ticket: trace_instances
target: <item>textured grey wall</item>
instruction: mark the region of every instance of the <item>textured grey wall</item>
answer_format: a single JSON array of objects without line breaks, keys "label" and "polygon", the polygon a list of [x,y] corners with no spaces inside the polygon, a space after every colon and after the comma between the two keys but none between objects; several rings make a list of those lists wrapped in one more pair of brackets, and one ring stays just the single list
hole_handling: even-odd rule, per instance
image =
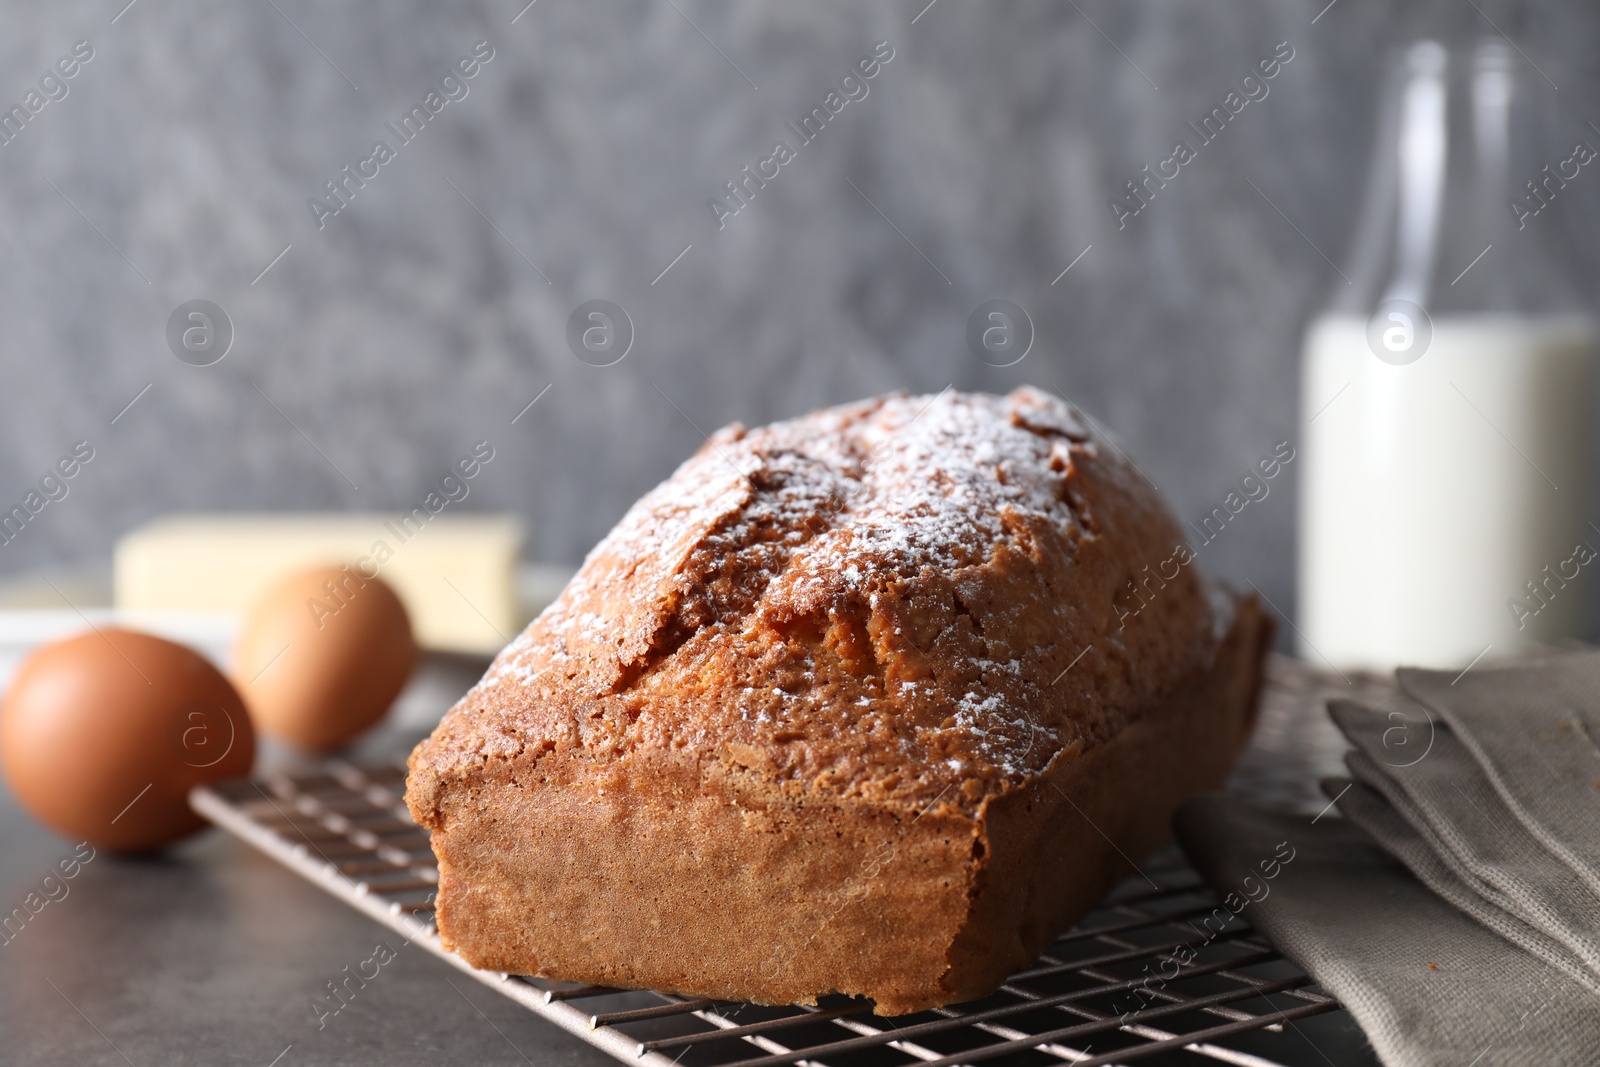
[{"label": "textured grey wall", "polygon": [[[748,3],[708,0],[521,1],[328,5],[296,0],[230,5],[167,0],[9,4],[0,41],[0,100],[9,108],[83,38],[95,55],[0,153],[0,498],[9,506],[78,438],[92,442],[96,458],[0,556],[0,569],[103,556],[121,530],[168,509],[411,507],[473,441],[486,437],[498,450],[466,505],[525,512],[535,556],[573,562],[645,491],[723,422],[757,423],[889,389],[1060,387],[1113,430],[1187,518],[1208,511],[1276,440],[1295,440],[1298,331],[1325,296],[1344,249],[1365,166],[1380,50],[1414,32],[1490,33],[1485,16],[1465,3],[1407,4],[1404,17],[1367,0],[1264,0],[1188,5],[1128,2]],[[1599,112],[1593,55],[1600,12],[1550,1],[1520,12],[1480,3],[1560,88],[1547,90],[1561,145]],[[1120,233],[1108,200],[1282,40],[1296,55],[1259,100]],[[753,165],[881,39],[895,49],[861,101],[852,102],[720,232],[706,202],[745,164]],[[1293,469],[1203,555],[1213,571],[1257,582],[1281,608],[1292,606]],[[320,230],[305,201],[357,162],[458,60],[485,39],[494,58]],[[1030,311],[1039,339],[1016,367],[989,368],[967,352],[963,324],[981,300],[1010,298]],[[202,297],[223,306],[237,330],[231,353],[214,367],[187,366],[168,352],[164,330],[175,306]],[[568,314],[593,297],[625,306],[638,334],[626,360],[602,369],[578,361],[565,343]],[[1597,186],[1559,202],[1585,293],[1595,282]]]}]

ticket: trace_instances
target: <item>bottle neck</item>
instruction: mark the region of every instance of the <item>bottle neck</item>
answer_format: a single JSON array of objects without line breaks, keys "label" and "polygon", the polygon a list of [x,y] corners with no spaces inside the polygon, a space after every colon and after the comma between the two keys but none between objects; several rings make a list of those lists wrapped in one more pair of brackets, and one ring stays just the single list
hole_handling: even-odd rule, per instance
[{"label": "bottle neck", "polygon": [[1575,312],[1581,308],[1569,280],[1554,203],[1596,152],[1581,141],[1572,158],[1539,161],[1537,143],[1563,143],[1539,137],[1534,122],[1552,111],[1519,76],[1516,53],[1508,43],[1497,39],[1451,53],[1435,42],[1420,42],[1406,50],[1385,91],[1373,161],[1346,283],[1336,290],[1333,309],[1366,315],[1388,301],[1407,301],[1431,314]]}]

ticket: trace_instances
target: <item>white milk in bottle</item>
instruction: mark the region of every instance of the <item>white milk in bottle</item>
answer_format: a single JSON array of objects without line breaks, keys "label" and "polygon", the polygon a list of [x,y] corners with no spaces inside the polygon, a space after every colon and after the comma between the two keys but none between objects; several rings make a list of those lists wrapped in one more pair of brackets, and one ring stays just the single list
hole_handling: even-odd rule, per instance
[{"label": "white milk in bottle", "polygon": [[[1555,201],[1560,189],[1550,182],[1541,200],[1511,182],[1519,87],[1505,44],[1487,44],[1460,58],[1427,41],[1409,49],[1389,96],[1350,276],[1334,309],[1313,321],[1306,332],[1301,390],[1302,432],[1298,633],[1303,657],[1342,668],[1414,665],[1462,669],[1480,657],[1582,633],[1590,613],[1588,576],[1600,567],[1600,531],[1587,521],[1591,377],[1597,345],[1596,324],[1571,298],[1540,228],[1560,232],[1552,212],[1530,210]],[[1528,178],[1548,176],[1534,165]]]}]

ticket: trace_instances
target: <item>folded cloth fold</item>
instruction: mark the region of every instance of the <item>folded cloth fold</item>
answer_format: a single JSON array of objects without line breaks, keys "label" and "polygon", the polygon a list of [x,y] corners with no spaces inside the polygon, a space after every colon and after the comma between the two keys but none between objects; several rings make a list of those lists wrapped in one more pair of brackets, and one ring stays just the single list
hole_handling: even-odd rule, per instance
[{"label": "folded cloth fold", "polygon": [[1600,650],[1554,656],[1516,666],[1459,674],[1401,668],[1396,677],[1405,693],[1441,718],[1471,752],[1498,794],[1528,832],[1578,874],[1600,896],[1600,703]]},{"label": "folded cloth fold", "polygon": [[1332,778],[1324,781],[1324,790],[1349,820],[1362,829],[1393,857],[1401,861],[1428,889],[1515,945],[1520,946],[1600,995],[1600,981],[1578,955],[1557,939],[1506,910],[1491,903],[1477,893],[1439,855],[1421,833],[1395,810],[1383,794],[1358,780]]},{"label": "folded cloth fold", "polygon": [[1188,802],[1174,817],[1179,841],[1198,870],[1221,896],[1249,897],[1241,916],[1348,1007],[1389,1067],[1486,1067],[1594,1062],[1600,1046],[1600,998],[1551,963],[1523,950],[1432,892],[1350,820],[1271,813],[1227,796],[1209,795]]},{"label": "folded cloth fold", "polygon": [[[1384,715],[1349,702],[1333,701],[1328,710],[1342,733],[1357,747],[1345,757],[1353,778],[1376,791],[1411,828],[1431,855],[1450,870],[1457,882],[1491,908],[1515,917],[1566,947],[1565,959],[1577,958],[1590,973],[1587,983],[1600,987],[1600,900],[1587,881],[1544,846],[1508,806],[1466,744],[1444,722],[1433,724],[1425,757],[1395,761],[1383,738],[1394,728]],[[1370,807],[1354,810],[1341,798],[1339,808],[1387,845],[1382,828],[1372,825]],[[1416,851],[1390,850],[1437,893],[1438,887],[1418,868]],[[1448,706],[1457,707],[1473,702],[1472,689],[1449,692]],[[1538,953],[1545,943],[1513,937],[1514,941]]]}]

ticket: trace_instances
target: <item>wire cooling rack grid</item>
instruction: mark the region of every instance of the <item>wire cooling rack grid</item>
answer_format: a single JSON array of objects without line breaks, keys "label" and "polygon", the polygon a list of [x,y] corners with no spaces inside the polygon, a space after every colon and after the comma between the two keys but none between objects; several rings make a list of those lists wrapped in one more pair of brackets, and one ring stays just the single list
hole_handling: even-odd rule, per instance
[{"label": "wire cooling rack grid", "polygon": [[[190,802],[202,815],[471,976],[623,1061],[653,1067],[784,1067],[896,1067],[995,1064],[999,1067],[1033,1067],[1046,1064],[1223,1063],[1249,1067],[1321,1061],[1295,1020],[1343,1009],[1236,917],[1216,936],[1199,924],[1217,908],[1216,898],[1187,867],[1167,867],[1123,884],[1093,913],[987,999],[889,1020],[873,1016],[867,1002],[834,996],[813,1007],[770,1008],[649,992],[629,992],[478,971],[442,949],[431,917],[437,870],[426,831],[412,822],[403,803],[404,766],[330,761],[315,773],[279,774],[197,788]],[[1179,971],[1172,954],[1186,944],[1195,956]]]}]

